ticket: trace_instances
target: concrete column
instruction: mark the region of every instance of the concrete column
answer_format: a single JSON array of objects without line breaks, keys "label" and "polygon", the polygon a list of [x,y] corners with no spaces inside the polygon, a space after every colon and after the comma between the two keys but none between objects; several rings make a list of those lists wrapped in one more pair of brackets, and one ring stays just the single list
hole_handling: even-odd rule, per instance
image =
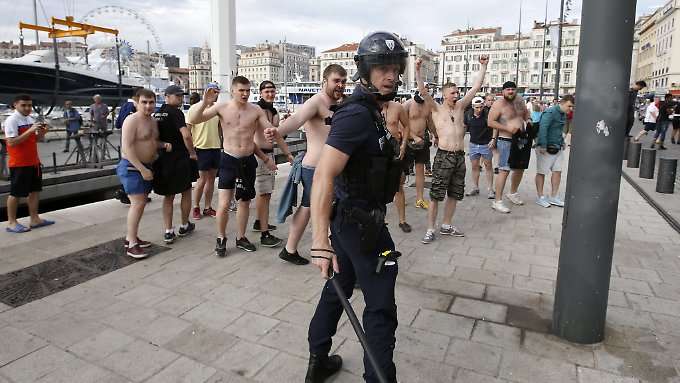
[{"label": "concrete column", "polygon": [[210,16],[211,18],[211,40],[212,80],[219,82],[221,89],[220,100],[229,98],[231,81],[236,74],[237,67],[235,50],[236,38],[235,17],[236,13],[235,6],[236,0],[211,0]]}]

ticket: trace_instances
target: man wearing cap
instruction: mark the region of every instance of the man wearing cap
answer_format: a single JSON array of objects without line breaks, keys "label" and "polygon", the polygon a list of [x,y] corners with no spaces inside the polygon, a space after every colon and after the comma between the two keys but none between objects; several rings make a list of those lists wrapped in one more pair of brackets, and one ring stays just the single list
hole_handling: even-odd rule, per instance
[{"label": "man wearing cap", "polygon": [[440,105],[429,95],[423,83],[421,73],[422,59],[416,60],[416,79],[420,93],[432,107],[432,117],[439,139],[438,149],[433,162],[432,186],[430,190],[431,201],[428,211],[428,228],[421,242],[425,244],[433,242],[435,238],[435,228],[438,211],[438,203],[446,199],[444,217],[439,231],[440,235],[449,235],[457,237],[463,237],[464,233],[452,224],[457,202],[463,199],[464,193],[466,166],[464,155],[464,109],[469,106],[475,95],[482,87],[489,59],[487,55],[482,55],[479,59],[481,66],[480,71],[473,85],[463,98],[458,101],[459,93],[457,86],[451,83],[445,84],[443,88],[444,103]]},{"label": "man wearing cap", "polygon": [[479,195],[480,161],[481,158],[484,167],[488,185],[488,199],[495,199],[495,194],[493,184],[492,157],[491,148],[496,142],[492,137],[492,130],[487,126],[488,111],[485,107],[485,100],[481,97],[475,97],[472,102],[472,109],[465,114],[465,124],[470,134],[469,153],[471,164],[473,188],[465,196],[472,196]]},{"label": "man wearing cap", "polygon": [[431,130],[431,134],[434,138],[434,144],[437,144],[438,137],[431,121],[431,105],[426,103],[422,95],[418,91],[413,98],[404,103],[404,107],[407,111],[409,119],[409,136],[407,144],[406,161],[414,164],[416,191],[416,198],[415,207],[427,210],[429,207],[429,202],[424,199],[425,165],[430,161],[430,145],[426,137],[428,129]]},{"label": "man wearing cap", "polygon": [[[528,149],[530,155],[531,145],[525,137],[516,137],[516,133],[526,135],[526,121],[531,117],[522,99],[516,97],[516,84],[510,80],[503,84],[502,98],[494,102],[489,112],[488,127],[498,130],[498,138],[496,145],[499,155],[499,173],[495,183],[496,191],[495,201],[491,204],[493,209],[502,213],[509,213],[510,209],[503,203],[503,190],[512,166],[510,160],[512,147],[517,146],[520,150]],[[513,204],[519,205],[523,204],[515,188],[507,196]],[[520,143],[528,148],[519,148]],[[523,169],[519,175],[519,181],[523,173]]]},{"label": "man wearing cap", "polygon": [[[195,124],[188,124],[191,129],[191,134],[197,157],[197,165],[199,174],[199,178],[195,186],[193,193],[193,202],[192,217],[196,220],[200,220],[202,216],[211,217],[216,217],[216,212],[212,206],[212,201],[217,170],[219,169],[221,148],[219,119],[214,117],[206,122]],[[188,112],[189,120],[197,110],[197,104],[200,100],[200,95],[197,93],[192,93],[190,97],[190,102],[191,106]],[[204,195],[204,208],[201,212],[200,206],[200,202]],[[219,89],[219,86],[215,83],[211,83],[207,86]]]},{"label": "man wearing cap", "polygon": [[186,125],[183,112],[179,109],[183,103],[184,90],[178,86],[172,85],[165,89],[165,102],[154,115],[158,125],[160,141],[170,143],[172,147],[171,152],[161,152],[153,167],[154,178],[153,183],[154,192],[164,196],[163,204],[164,240],[167,244],[173,243],[176,237],[173,225],[173,205],[176,194],[181,194],[181,224],[177,234],[182,237],[189,234],[195,229],[195,225],[189,221],[191,206],[191,183],[197,179],[196,170],[193,163],[197,158],[190,130]]}]

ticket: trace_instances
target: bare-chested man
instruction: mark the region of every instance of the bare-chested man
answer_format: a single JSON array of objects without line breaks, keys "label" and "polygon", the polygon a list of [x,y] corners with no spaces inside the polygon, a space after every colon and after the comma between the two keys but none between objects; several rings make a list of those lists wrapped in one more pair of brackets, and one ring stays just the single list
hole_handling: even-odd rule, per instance
[{"label": "bare-chested man", "polygon": [[464,146],[465,129],[464,124],[464,110],[471,102],[475,95],[482,87],[489,59],[487,55],[482,55],[479,60],[481,67],[477,77],[471,88],[462,99],[458,100],[459,94],[458,88],[454,84],[448,83],[444,85],[443,90],[444,101],[442,105],[437,104],[428,93],[423,83],[420,71],[422,59],[416,60],[416,78],[420,92],[431,106],[432,110],[432,119],[439,138],[438,149],[433,162],[433,175],[430,193],[431,202],[428,211],[428,229],[422,240],[424,244],[431,243],[435,237],[435,227],[438,210],[438,203],[446,199],[444,215],[439,234],[463,237],[465,233],[451,225],[457,202],[463,199],[464,193],[466,168]]},{"label": "bare-chested man", "polygon": [[219,102],[206,109],[206,105],[217,100],[218,92],[214,87],[206,89],[203,100],[196,105],[200,105],[189,123],[200,123],[208,120],[215,116],[219,116],[223,134],[223,151],[220,162],[218,191],[219,203],[217,213],[217,232],[218,236],[215,249],[216,255],[222,257],[226,256],[226,229],[228,221],[228,212],[229,204],[236,188],[236,198],[239,202],[237,213],[237,230],[236,247],[246,251],[255,251],[256,247],[244,236],[248,220],[250,200],[255,197],[254,181],[257,164],[255,154],[274,171],[277,165],[257,147],[254,141],[254,136],[259,123],[264,128],[274,128],[268,120],[264,111],[260,107],[248,103],[250,92],[250,81],[242,76],[237,76],[232,79],[231,90],[232,99],[227,102]]},{"label": "bare-chested man", "polygon": [[286,245],[279,254],[279,258],[297,265],[306,265],[310,261],[298,254],[298,244],[310,219],[310,203],[312,184],[315,169],[329,133],[332,112],[344,96],[344,92],[347,79],[347,72],[341,65],[331,64],[324,69],[323,74],[322,91],[305,102],[299,110],[284,121],[278,129],[267,132],[267,138],[272,139],[274,135],[279,136],[289,134],[304,125],[307,139],[307,150],[302,162],[301,173],[301,179],[303,186],[303,193],[300,207],[296,211],[290,226],[289,235]]},{"label": "bare-chested man", "polygon": [[382,104],[382,114],[386,124],[387,129],[392,136],[396,138],[400,146],[398,150],[400,159],[404,165],[398,192],[395,194],[394,201],[397,209],[399,220],[399,227],[406,233],[412,232],[412,227],[406,222],[405,213],[405,204],[404,185],[406,174],[409,170],[408,164],[405,160],[405,156],[407,145],[409,138],[409,118],[407,110],[399,103],[394,101],[390,101]]},{"label": "bare-chested man", "polygon": [[430,151],[429,146],[425,138],[426,130],[429,129],[435,145],[437,145],[438,136],[431,121],[431,104],[426,103],[422,95],[418,92],[413,99],[407,101],[404,106],[407,110],[409,121],[409,138],[407,144],[407,149],[406,158],[408,163],[414,162],[416,185],[416,201],[415,206],[418,208],[429,209],[429,202],[424,199],[425,165],[430,159]]},{"label": "bare-chested man", "polygon": [[138,234],[139,224],[144,211],[147,200],[147,196],[151,190],[152,186],[153,173],[151,169],[152,164],[157,157],[158,149],[164,149],[169,152],[172,148],[170,143],[163,143],[158,141],[159,132],[156,121],[152,116],[155,109],[155,94],[147,89],[140,89],[135,96],[137,112],[126,118],[122,126],[122,136],[121,159],[117,167],[117,174],[125,191],[131,202],[127,218],[126,251],[127,255],[136,258],[144,258],[148,256],[144,249],[150,246],[149,242],[139,239]]},{"label": "bare-chested man", "polygon": [[[511,167],[509,162],[510,158],[513,139],[513,135],[518,132],[526,129],[526,122],[529,118],[529,113],[522,99],[516,97],[516,86],[514,82],[509,81],[503,84],[502,99],[495,101],[489,112],[488,123],[489,128],[498,130],[498,139],[496,143],[497,150],[499,154],[499,163],[498,161],[499,173],[495,181],[496,195],[495,201],[492,204],[492,208],[497,211],[503,213],[509,213],[510,209],[503,203],[503,192]],[[514,204],[521,204],[521,200],[514,190],[513,193],[506,195]],[[521,172],[519,178],[521,181]]]},{"label": "bare-chested man", "polygon": [[[281,239],[271,234],[269,230],[276,230],[275,226],[269,224],[269,215],[271,196],[274,189],[276,172],[269,169],[266,163],[258,159],[258,165],[256,171],[255,190],[257,195],[255,199],[256,206],[257,218],[253,225],[253,230],[261,232],[261,245],[267,247],[274,247],[278,246],[282,243]],[[276,87],[273,82],[266,80],[261,82],[259,86],[260,94],[260,99],[257,104],[264,111],[267,118],[271,125],[276,127],[279,126],[279,115],[273,104],[275,100],[276,92]],[[264,128],[258,124],[258,128],[255,133],[254,139],[256,144],[271,161],[274,162],[274,147],[272,141],[265,139]],[[293,158],[284,140],[279,135],[276,139],[279,147],[287,157],[292,164]]]}]

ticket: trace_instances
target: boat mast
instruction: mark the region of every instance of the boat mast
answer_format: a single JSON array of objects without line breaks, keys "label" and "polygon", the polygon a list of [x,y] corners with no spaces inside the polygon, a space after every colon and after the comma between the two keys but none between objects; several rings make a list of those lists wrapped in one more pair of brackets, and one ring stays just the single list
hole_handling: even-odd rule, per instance
[{"label": "boat mast", "polygon": [[[37,0],[33,0],[33,6],[34,20],[34,24],[38,26]],[[36,43],[35,48],[37,51],[39,48],[39,37],[38,30],[35,30],[35,39]]]}]

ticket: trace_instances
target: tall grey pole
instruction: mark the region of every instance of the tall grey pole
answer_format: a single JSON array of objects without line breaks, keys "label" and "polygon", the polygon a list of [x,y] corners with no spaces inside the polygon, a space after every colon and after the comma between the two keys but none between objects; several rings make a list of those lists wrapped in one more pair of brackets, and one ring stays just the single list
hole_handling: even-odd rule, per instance
[{"label": "tall grey pole", "polygon": [[548,0],[546,0],[545,9],[545,18],[543,27],[543,31],[542,54],[541,71],[540,80],[540,96],[539,98],[542,102],[544,91],[544,70],[545,66],[546,46],[545,48],[546,41],[546,37],[548,29],[547,19],[548,11]]},{"label": "tall grey pole", "polygon": [[517,52],[516,69],[516,73],[515,80],[518,85],[520,83],[519,78],[520,62],[521,50],[520,46],[521,42],[521,34],[522,12],[522,0],[520,0],[520,4],[519,19],[518,25],[517,46]]},{"label": "tall grey pole", "polygon": [[569,341],[587,344],[597,343],[604,339],[605,323],[618,208],[623,150],[621,143],[624,139],[627,111],[628,89],[635,18],[636,0],[599,0],[583,2],[578,76],[577,80],[578,104],[574,124],[579,127],[579,133],[573,137],[569,162],[569,175],[566,190],[566,197],[553,316],[553,329],[555,334]]},{"label": "tall grey pole", "polygon": [[[37,0],[33,0],[34,25],[38,25],[38,19],[37,4]],[[38,30],[35,30],[35,39],[36,43],[35,50],[39,50],[40,49],[39,44],[39,35]]]},{"label": "tall grey pole", "polygon": [[561,0],[560,10],[560,14],[558,32],[558,43],[556,65],[556,75],[554,97],[555,99],[559,99],[559,95],[560,93],[559,89],[560,85],[561,67],[562,45],[562,36],[564,20],[564,10],[565,0]]}]

